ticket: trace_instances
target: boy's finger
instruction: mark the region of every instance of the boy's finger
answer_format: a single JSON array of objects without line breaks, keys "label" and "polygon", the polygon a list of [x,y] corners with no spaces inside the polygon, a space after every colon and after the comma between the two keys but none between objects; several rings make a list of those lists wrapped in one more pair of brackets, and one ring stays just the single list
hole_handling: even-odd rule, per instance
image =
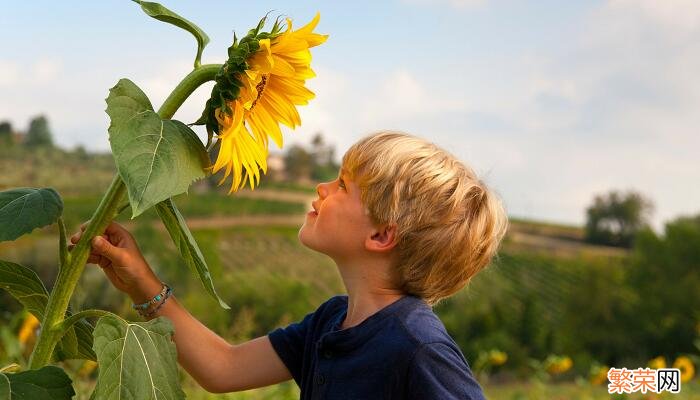
[{"label": "boy's finger", "polygon": [[114,222],[111,222],[105,229],[104,233],[107,235],[122,235],[129,232],[123,227],[123,226],[118,223]]},{"label": "boy's finger", "polygon": [[91,254],[88,258],[87,263],[90,264],[94,264],[98,265],[100,260],[100,256]]},{"label": "boy's finger", "polygon": [[93,251],[110,260],[113,262],[122,262],[125,255],[124,250],[114,246],[105,238],[101,236],[98,236],[93,239]]}]

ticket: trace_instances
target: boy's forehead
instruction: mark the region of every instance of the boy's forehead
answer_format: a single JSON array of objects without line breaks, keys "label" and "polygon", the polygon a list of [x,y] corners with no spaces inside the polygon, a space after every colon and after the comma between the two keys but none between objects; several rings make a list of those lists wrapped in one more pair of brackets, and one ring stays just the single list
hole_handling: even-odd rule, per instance
[{"label": "boy's forehead", "polygon": [[348,168],[345,167],[341,167],[339,172],[341,177],[348,180],[352,181],[356,181],[359,177],[355,173]]}]

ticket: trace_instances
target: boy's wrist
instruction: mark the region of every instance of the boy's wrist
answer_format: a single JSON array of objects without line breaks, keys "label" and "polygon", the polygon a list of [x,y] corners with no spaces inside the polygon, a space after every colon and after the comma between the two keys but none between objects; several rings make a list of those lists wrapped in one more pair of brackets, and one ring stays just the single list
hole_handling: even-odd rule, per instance
[{"label": "boy's wrist", "polygon": [[141,280],[134,289],[127,293],[132,300],[136,304],[143,303],[150,300],[159,293],[160,293],[163,287],[163,283],[156,277],[154,276],[146,279]]}]

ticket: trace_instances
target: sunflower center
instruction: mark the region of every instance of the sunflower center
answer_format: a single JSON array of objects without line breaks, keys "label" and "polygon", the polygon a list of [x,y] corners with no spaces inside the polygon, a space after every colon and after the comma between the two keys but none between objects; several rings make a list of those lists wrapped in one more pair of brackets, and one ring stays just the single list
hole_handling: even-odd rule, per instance
[{"label": "sunflower center", "polygon": [[268,78],[269,74],[265,74],[267,75],[263,75],[261,80],[256,86],[257,96],[255,100],[253,102],[251,106],[251,110],[253,109],[258,101],[262,96],[267,83]]}]

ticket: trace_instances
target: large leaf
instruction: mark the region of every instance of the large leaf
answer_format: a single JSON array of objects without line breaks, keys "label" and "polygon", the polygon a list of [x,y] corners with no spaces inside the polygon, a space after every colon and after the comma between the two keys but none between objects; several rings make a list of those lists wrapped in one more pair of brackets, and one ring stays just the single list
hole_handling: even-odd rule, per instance
[{"label": "large leaf", "polygon": [[107,111],[111,120],[109,131],[111,146],[120,175],[127,187],[132,211],[132,218],[138,216],[152,206],[175,195],[186,192],[192,181],[205,177],[205,168],[209,166],[209,157],[203,145],[194,132],[183,123],[173,120],[163,120],[153,111],[150,103],[144,93],[132,82],[127,79],[122,79],[111,89],[107,100]]},{"label": "large leaf", "polygon": [[217,294],[213,284],[209,270],[203,255],[199,248],[184,219],[172,199],[168,199],[156,205],[156,210],[169,233],[174,243],[179,250],[184,261],[193,272],[197,274],[200,280],[207,291],[224,309],[231,309]]},{"label": "large leaf", "polygon": [[54,366],[46,366],[37,370],[32,370],[16,373],[0,373],[0,400],[52,400],[71,399],[75,394],[70,379],[62,369]]},{"label": "large leaf", "polygon": [[63,204],[62,200],[56,191],[50,188],[17,188],[0,192],[0,242],[4,241],[13,240],[37,228],[49,225],[55,222],[61,214],[63,209]]},{"label": "large leaf", "polygon": [[[93,341],[93,333],[94,327],[85,319],[79,319],[69,327],[59,343],[60,347],[55,350],[55,356],[57,360],[76,359],[83,359],[96,361],[96,355],[92,349]],[[70,318],[73,314],[69,309],[66,313],[66,318]]]},{"label": "large leaf", "polygon": [[94,394],[95,399],[132,399],[136,400],[157,399],[184,399],[185,395],[180,386],[177,364],[177,354],[175,345],[171,338],[174,330],[170,321],[163,316],[147,322],[128,322],[116,316],[106,316],[99,319],[94,332],[94,348],[97,354],[99,366],[98,379]]},{"label": "large leaf", "polygon": [[41,322],[48,300],[48,292],[42,282],[34,271],[24,266],[6,261],[0,260],[0,288],[7,290],[9,294],[16,298],[26,309],[37,317]]},{"label": "large leaf", "polygon": [[[45,310],[48,302],[49,294],[42,282],[33,270],[24,266],[6,261],[0,260],[0,288],[5,289],[39,320],[43,322]],[[92,325],[83,318],[67,331],[56,349],[56,358],[60,360],[77,358],[84,359],[96,360],[96,356],[92,350]],[[71,315],[69,310],[67,316]]]},{"label": "large leaf", "polygon": [[136,2],[140,4],[143,11],[148,15],[158,20],[174,25],[191,33],[197,41],[198,47],[195,63],[195,67],[199,66],[203,49],[209,42],[209,38],[198,26],[186,19],[170,10],[158,3],[135,0]]}]

